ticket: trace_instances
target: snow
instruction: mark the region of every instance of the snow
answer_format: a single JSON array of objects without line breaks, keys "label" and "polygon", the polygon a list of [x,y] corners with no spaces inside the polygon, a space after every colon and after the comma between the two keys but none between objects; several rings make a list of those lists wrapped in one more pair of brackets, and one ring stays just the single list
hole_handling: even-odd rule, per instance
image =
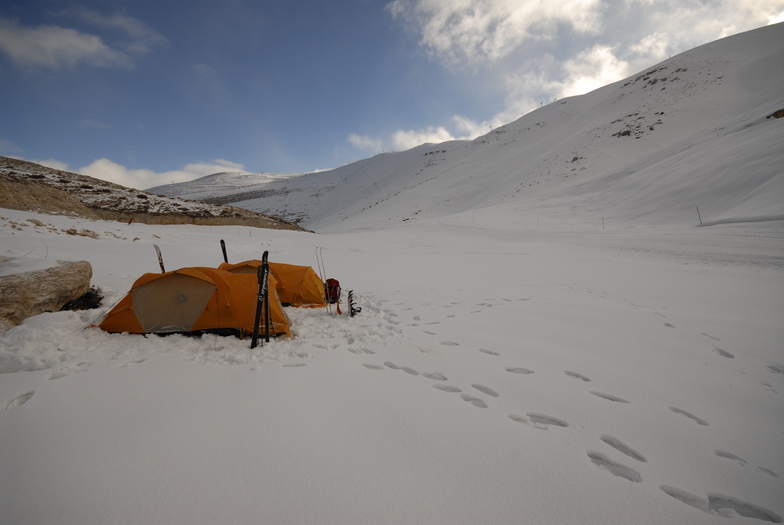
[{"label": "snow", "polygon": [[[325,192],[305,223],[319,233],[213,226],[124,224],[0,209],[0,256],[26,258],[32,266],[51,260],[89,260],[106,300],[100,310],[39,314],[0,336],[0,523],[382,523],[693,524],[781,522],[784,511],[784,322],[784,243],[779,138],[783,123],[755,114],[693,148],[632,142],[609,153],[585,180],[591,191],[541,175],[539,188],[510,199],[520,181],[506,172],[514,159],[495,133],[473,144],[453,143],[375,157],[339,172],[367,175],[362,189],[354,178],[339,192]],[[273,261],[316,266],[316,250],[321,246],[327,274],[354,292],[362,312],[354,317],[317,310],[287,309],[296,337],[249,350],[250,341],[227,337],[144,337],[85,328],[124,294],[142,273],[159,271],[152,244],[160,245],[167,268],[217,265],[223,260],[218,241],[225,238],[231,263],[258,257],[266,249]],[[720,51],[748,76],[757,55],[732,54],[723,40],[691,52],[707,61]],[[718,106],[706,102],[704,121],[712,125],[748,102]],[[702,210],[703,228],[691,208],[700,185],[719,211]],[[430,160],[445,159],[431,181],[413,177]],[[594,112],[592,128],[617,116]],[[637,165],[626,177],[604,168]],[[306,191],[291,191],[292,206],[298,207]],[[304,176],[282,182],[311,184],[320,179]],[[65,234],[69,230],[95,232],[97,238]],[[491,185],[469,178],[480,173]],[[326,172],[322,189],[334,183]],[[674,209],[662,201],[678,197]]]}]

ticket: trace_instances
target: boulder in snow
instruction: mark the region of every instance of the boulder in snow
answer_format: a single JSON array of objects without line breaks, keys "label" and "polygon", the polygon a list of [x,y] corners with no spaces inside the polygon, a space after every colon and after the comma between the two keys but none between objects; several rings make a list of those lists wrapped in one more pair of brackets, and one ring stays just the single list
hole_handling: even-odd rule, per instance
[{"label": "boulder in snow", "polygon": [[88,291],[92,274],[92,267],[88,261],[32,261],[24,259],[0,257],[0,335],[27,318],[45,312],[59,311],[65,304],[82,296]]}]

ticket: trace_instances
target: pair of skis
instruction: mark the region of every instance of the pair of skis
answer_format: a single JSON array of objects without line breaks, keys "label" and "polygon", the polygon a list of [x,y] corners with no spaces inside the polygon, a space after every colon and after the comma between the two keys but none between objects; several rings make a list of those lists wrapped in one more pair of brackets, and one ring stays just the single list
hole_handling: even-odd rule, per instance
[{"label": "pair of skis", "polygon": [[[251,349],[254,349],[258,344],[260,326],[262,313],[264,314],[264,341],[269,343],[270,339],[270,331],[271,319],[269,303],[269,299],[268,278],[269,274],[268,251],[264,251],[262,258],[262,264],[258,269],[257,273],[259,286],[258,290],[253,332],[252,334]],[[157,244],[153,244],[162,273],[166,273],[164,265],[161,251]],[[227,253],[224,240],[220,240],[224,261],[228,263]]]},{"label": "pair of skis", "polygon": [[[264,251],[262,258],[262,263],[258,270],[258,276],[259,288],[258,292],[252,340],[250,348],[254,349],[257,345],[262,312],[264,315],[264,339],[268,344],[270,340],[270,330],[271,320],[269,302],[268,278],[269,274],[268,251]],[[221,244],[224,249],[224,258],[225,256],[225,244],[221,240]]]},{"label": "pair of skis", "polygon": [[[268,257],[269,251],[264,251],[262,258],[262,263],[258,268],[257,274],[259,286],[257,296],[254,324],[252,335],[252,339],[250,348],[253,349],[258,345],[260,327],[262,314],[264,315],[264,342],[269,343],[270,339],[271,316],[270,314],[268,281],[269,271]],[[225,242],[222,238],[220,242],[222,252],[225,263],[228,263],[227,252]]]}]

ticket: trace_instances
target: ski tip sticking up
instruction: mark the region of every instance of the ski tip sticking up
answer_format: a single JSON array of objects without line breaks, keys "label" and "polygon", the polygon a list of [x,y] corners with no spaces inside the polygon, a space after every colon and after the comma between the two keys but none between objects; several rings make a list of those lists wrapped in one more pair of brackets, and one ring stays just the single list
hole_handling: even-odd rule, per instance
[{"label": "ski tip sticking up", "polygon": [[154,244],[154,248],[156,252],[159,264],[161,269],[161,273],[166,273],[164,265],[161,251],[157,244]]},{"label": "ski tip sticking up", "polygon": [[225,263],[229,263],[228,262],[226,247],[225,242],[222,238],[220,241],[220,243],[224,260]]}]

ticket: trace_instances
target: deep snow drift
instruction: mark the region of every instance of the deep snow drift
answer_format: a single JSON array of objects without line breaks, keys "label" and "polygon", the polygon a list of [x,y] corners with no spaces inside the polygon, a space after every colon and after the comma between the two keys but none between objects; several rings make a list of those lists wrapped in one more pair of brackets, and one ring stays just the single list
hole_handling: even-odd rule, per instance
[{"label": "deep snow drift", "polygon": [[[730,222],[702,227],[686,213],[694,178],[722,207],[702,220],[770,218],[780,213],[781,173],[760,185],[761,166],[739,166],[754,176],[729,176],[723,147],[734,144],[743,159],[782,159],[765,137],[781,132],[783,120],[763,119],[750,126],[694,147],[714,154],[691,158],[689,148],[648,165],[635,149],[644,136],[600,161],[641,167],[627,177],[593,172],[591,193],[540,172],[540,189],[515,193],[520,174],[505,173],[515,158],[489,135],[484,158],[464,157],[474,168],[499,159],[483,176],[493,183],[470,185],[470,171],[432,172],[434,179],[419,183],[408,160],[430,150],[456,156],[464,144],[449,144],[366,160],[366,187],[351,179],[341,191],[326,192],[306,224],[325,226],[319,234],[234,227],[160,226],[89,221],[0,209],[0,255],[29,258],[33,265],[49,259],[89,260],[109,308],[143,272],[159,271],[152,244],[162,247],[167,267],[217,266],[222,259],[218,241],[225,238],[232,263],[270,253],[271,260],[316,266],[315,249],[322,247],[327,273],[355,292],[363,312],[352,318],[314,310],[289,310],[296,337],[249,350],[249,341],[229,338],[146,337],[85,329],[102,311],[48,313],[30,319],[0,337],[0,523],[495,523],[694,524],[782,522],[784,497],[784,221]],[[734,56],[725,49],[734,70],[755,63],[757,56]],[[706,122],[718,111],[742,112],[731,103],[701,109]],[[723,177],[708,187],[694,166]],[[70,229],[93,231],[97,238],[66,235]],[[770,27],[755,33],[771,47]],[[296,207],[305,190],[288,194]],[[683,194],[678,207],[661,201]],[[599,214],[612,202],[614,213]]]}]

